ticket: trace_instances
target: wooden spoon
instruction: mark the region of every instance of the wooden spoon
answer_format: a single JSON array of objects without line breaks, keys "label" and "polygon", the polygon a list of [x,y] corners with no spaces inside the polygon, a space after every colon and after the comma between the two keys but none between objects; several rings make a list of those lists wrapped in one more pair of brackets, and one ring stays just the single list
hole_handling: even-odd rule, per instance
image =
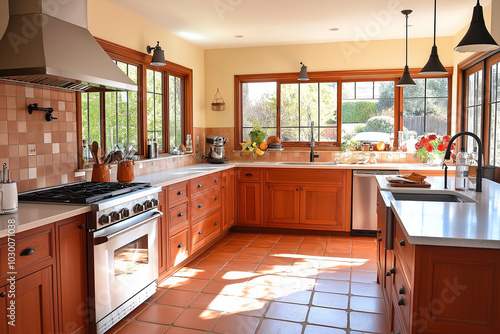
[{"label": "wooden spoon", "polygon": [[98,154],[97,154],[99,147],[99,145],[95,140],[92,144],[91,149],[91,153],[93,157],[95,163],[99,164]]}]

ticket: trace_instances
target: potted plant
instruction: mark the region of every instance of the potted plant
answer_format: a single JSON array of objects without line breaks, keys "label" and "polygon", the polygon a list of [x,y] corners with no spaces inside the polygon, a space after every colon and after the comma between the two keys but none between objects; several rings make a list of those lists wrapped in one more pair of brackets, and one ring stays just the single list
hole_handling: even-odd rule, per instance
[{"label": "potted plant", "polygon": [[[432,165],[440,164],[444,159],[444,157],[450,138],[449,136],[444,136],[442,137],[435,134],[428,134],[420,137],[415,145],[416,154],[424,163],[426,159],[428,163]],[[455,149],[455,142],[451,149]]]},{"label": "potted plant", "polygon": [[266,139],[266,133],[258,126],[254,125],[252,130],[249,134],[251,142],[255,142],[258,145],[263,141]]}]

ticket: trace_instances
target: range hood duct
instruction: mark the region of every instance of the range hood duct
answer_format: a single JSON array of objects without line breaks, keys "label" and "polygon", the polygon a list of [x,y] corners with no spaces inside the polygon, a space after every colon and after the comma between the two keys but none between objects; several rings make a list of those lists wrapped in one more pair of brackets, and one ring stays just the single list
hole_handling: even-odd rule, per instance
[{"label": "range hood duct", "polygon": [[9,80],[60,88],[83,92],[137,90],[137,85],[115,64],[90,33],[87,28],[87,0],[9,0],[9,6],[10,14],[8,26],[0,42],[0,78]]}]

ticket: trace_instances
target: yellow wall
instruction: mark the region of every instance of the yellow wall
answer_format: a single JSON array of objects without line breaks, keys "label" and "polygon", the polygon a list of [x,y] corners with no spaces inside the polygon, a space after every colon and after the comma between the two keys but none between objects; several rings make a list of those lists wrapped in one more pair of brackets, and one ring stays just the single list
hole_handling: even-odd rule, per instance
[{"label": "yellow wall", "polygon": [[[349,42],[263,47],[205,50],[205,69],[206,81],[205,88],[207,105],[206,120],[206,127],[229,127],[234,125],[234,75],[264,73],[281,73],[296,72],[298,77],[301,61],[308,66],[308,72],[373,69],[399,69],[403,70],[405,62],[405,40],[382,40],[359,43]],[[432,38],[410,39],[408,64],[410,68],[420,68],[424,66],[428,59],[432,45]],[[445,37],[437,39],[437,44],[440,58],[444,66],[453,66],[453,37]],[[214,112],[210,110],[209,103],[213,97],[218,87],[226,103],[226,110],[222,112]]]}]

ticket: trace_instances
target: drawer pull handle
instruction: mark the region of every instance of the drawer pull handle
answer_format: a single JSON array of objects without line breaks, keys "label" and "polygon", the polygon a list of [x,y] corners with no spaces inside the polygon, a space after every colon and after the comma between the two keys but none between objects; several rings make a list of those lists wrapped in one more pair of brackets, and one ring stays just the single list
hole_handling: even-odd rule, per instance
[{"label": "drawer pull handle", "polygon": [[217,201],[218,199],[218,197],[214,197],[214,201]]},{"label": "drawer pull handle", "polygon": [[25,249],[21,252],[20,256],[27,256],[31,255],[35,253],[35,249],[30,247]]},{"label": "drawer pull handle", "polygon": [[380,243],[382,241],[382,237],[379,237],[378,240]]},{"label": "drawer pull handle", "polygon": [[403,298],[400,298],[398,301],[398,305],[401,306],[405,306],[405,304]]},{"label": "drawer pull handle", "polygon": [[397,331],[396,334],[401,334],[400,331]]},{"label": "drawer pull handle", "polygon": [[386,272],[386,276],[392,276],[390,275],[395,273],[395,269],[394,267],[392,268],[388,271]]},{"label": "drawer pull handle", "polygon": [[377,233],[382,233],[382,231],[383,230],[379,229],[378,228]]},{"label": "drawer pull handle", "polygon": [[225,189],[225,186],[222,186],[222,189]]},{"label": "drawer pull handle", "polygon": [[202,184],[198,184],[198,186],[196,187],[201,188],[202,186]]},{"label": "drawer pull handle", "polygon": [[217,226],[218,224],[218,222],[214,222],[214,224],[212,225]]},{"label": "drawer pull handle", "polygon": [[402,286],[399,290],[399,294],[404,295],[405,293],[404,286]]},{"label": "drawer pull handle", "polygon": [[0,298],[4,298],[6,296],[6,292],[1,292],[0,294]]},{"label": "drawer pull handle", "polygon": [[85,228],[85,224],[82,224],[77,227],[80,229],[84,229]]},{"label": "drawer pull handle", "polygon": [[201,235],[203,232],[202,230],[201,230],[197,233]]},{"label": "drawer pull handle", "polygon": [[245,176],[246,176],[250,177],[254,175],[251,173],[246,173]]},{"label": "drawer pull handle", "polygon": [[403,246],[407,245],[405,244],[405,240],[403,239],[402,239],[399,244],[402,246]]},{"label": "drawer pull handle", "polygon": [[203,206],[201,203],[196,207],[200,208],[204,207]]},{"label": "drawer pull handle", "polygon": [[181,243],[176,247],[178,248],[182,248],[183,247],[183,243]]},{"label": "drawer pull handle", "polygon": [[183,213],[181,211],[178,215],[178,217],[182,217],[183,215]]},{"label": "drawer pull handle", "polygon": [[218,182],[219,181],[217,177],[214,181],[214,182]]},{"label": "drawer pull handle", "polygon": [[182,191],[178,191],[177,194],[177,195],[181,195],[184,193]]}]

